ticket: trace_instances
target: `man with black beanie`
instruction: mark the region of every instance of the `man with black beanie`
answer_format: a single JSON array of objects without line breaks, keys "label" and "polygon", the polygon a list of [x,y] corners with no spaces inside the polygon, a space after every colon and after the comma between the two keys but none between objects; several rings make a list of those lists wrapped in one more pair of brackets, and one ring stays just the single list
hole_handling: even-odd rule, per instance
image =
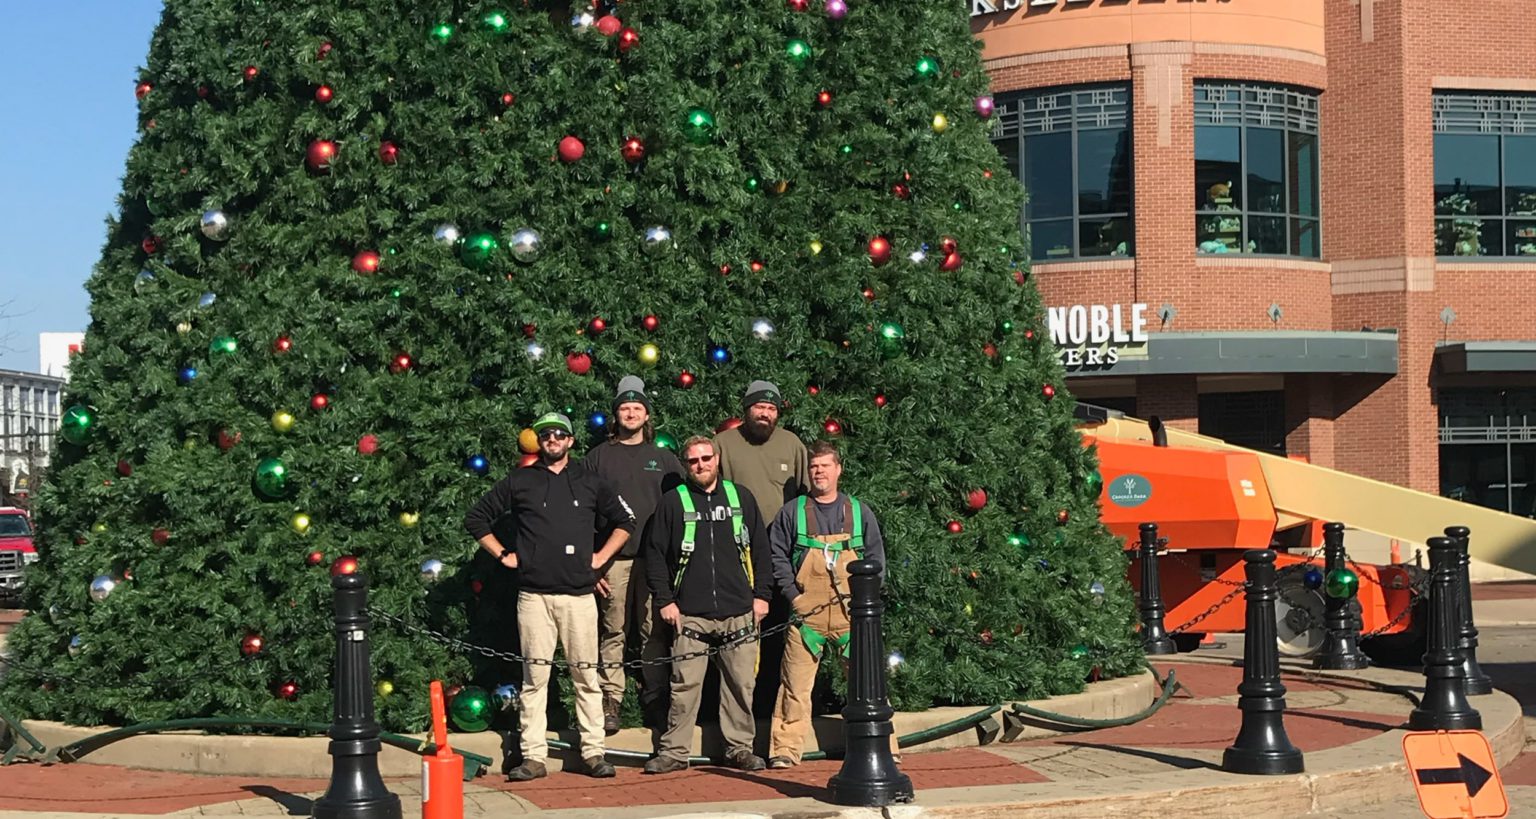
[{"label": "man with black beanie", "polygon": [[[683,469],[675,454],[655,444],[650,414],[652,407],[643,380],[630,374],[620,381],[612,403],[608,440],[590,450],[581,465],[607,480],[628,503],[635,518],[635,534],[605,569],[607,594],[598,597],[600,658],[608,667],[601,670],[605,732],[611,735],[620,729],[620,707],[627,684],[623,667],[629,622],[635,622],[643,660],[665,656],[665,633],[653,628],[653,617],[643,569],[635,569],[648,526],[662,493],[678,487],[683,481]],[[641,703],[649,724],[665,724],[668,673],[665,666],[645,666],[641,678]]]},{"label": "man with black beanie", "polygon": [[810,485],[806,446],[792,433],[777,426],[785,403],[777,386],[768,381],[756,380],[749,385],[742,399],[743,421],[739,426],[717,434],[715,441],[720,451],[722,477],[749,489],[757,500],[760,513],[765,520],[771,520],[783,504],[800,496]]}]

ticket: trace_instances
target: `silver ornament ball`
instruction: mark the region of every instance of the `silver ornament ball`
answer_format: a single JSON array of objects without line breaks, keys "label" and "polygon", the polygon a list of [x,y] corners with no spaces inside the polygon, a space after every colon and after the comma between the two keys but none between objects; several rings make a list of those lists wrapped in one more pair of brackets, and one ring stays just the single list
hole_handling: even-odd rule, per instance
[{"label": "silver ornament ball", "polygon": [[440,579],[445,570],[444,565],[441,560],[435,559],[428,559],[423,562],[420,567],[420,578],[425,583],[434,583]]},{"label": "silver ornament ball", "polygon": [[68,654],[72,657],[77,657],[82,651],[84,646],[83,641],[80,635],[75,635],[70,638],[68,645]]},{"label": "silver ornament ball", "polygon": [[644,230],[642,248],[648,253],[655,253],[673,247],[673,237],[671,232],[668,228],[661,226],[653,226]]},{"label": "silver ornament ball", "polygon": [[492,702],[500,712],[511,712],[518,709],[518,690],[514,684],[503,684],[494,688],[492,692]]},{"label": "silver ornament ball", "polygon": [[460,240],[462,235],[460,229],[455,225],[451,223],[442,223],[435,228],[433,234],[433,239],[437,244],[451,247],[457,244]]},{"label": "silver ornament ball", "polygon": [[142,291],[155,284],[156,278],[153,272],[147,269],[143,269],[135,276],[134,285],[135,291]]},{"label": "silver ornament ball", "polygon": [[752,321],[751,327],[752,335],[759,341],[769,341],[774,334],[775,328],[771,321],[765,318],[757,318]]},{"label": "silver ornament ball", "polygon": [[223,211],[216,209],[210,209],[202,213],[200,220],[200,231],[208,239],[221,242],[228,239],[230,225],[230,221]]},{"label": "silver ornament ball", "polygon": [[92,581],[89,588],[89,595],[92,600],[96,602],[102,602],[113,592],[117,584],[116,580],[110,576],[106,575],[98,575]]},{"label": "silver ornament ball", "polygon": [[1104,585],[1101,581],[1095,580],[1090,585],[1089,590],[1095,605],[1102,605],[1105,599],[1106,589]]},{"label": "silver ornament ball", "polygon": [[892,651],[888,657],[888,667],[893,670],[898,668],[904,664],[904,657],[900,652]]},{"label": "silver ornament ball", "polygon": [[511,252],[515,259],[524,263],[530,263],[536,260],[542,251],[542,240],[540,235],[537,231],[530,228],[521,228],[512,233],[509,244]]},{"label": "silver ornament ball", "polygon": [[926,260],[927,256],[926,252],[923,249],[913,250],[909,256],[910,261],[915,264],[920,264]]},{"label": "silver ornament ball", "polygon": [[570,21],[571,27],[578,33],[584,33],[590,29],[595,23],[595,18],[593,14],[589,12],[583,12],[573,15]]},{"label": "silver ornament ball", "polygon": [[529,341],[525,347],[525,353],[529,359],[536,362],[542,360],[546,353],[546,348],[537,342]]},{"label": "silver ornament ball", "polygon": [[198,300],[198,307],[205,309],[209,308],[217,301],[217,295],[212,292],[204,292]]}]

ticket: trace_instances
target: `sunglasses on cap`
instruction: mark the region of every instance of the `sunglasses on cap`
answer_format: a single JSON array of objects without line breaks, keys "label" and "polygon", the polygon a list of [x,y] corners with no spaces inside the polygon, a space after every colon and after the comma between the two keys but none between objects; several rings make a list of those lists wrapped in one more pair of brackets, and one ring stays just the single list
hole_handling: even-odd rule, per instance
[{"label": "sunglasses on cap", "polygon": [[694,465],[707,464],[713,462],[717,456],[713,454],[703,456],[686,458],[686,463],[691,466]]},{"label": "sunglasses on cap", "polygon": [[549,439],[562,440],[573,437],[572,434],[562,429],[554,428],[547,428],[537,433],[537,437],[540,441]]}]

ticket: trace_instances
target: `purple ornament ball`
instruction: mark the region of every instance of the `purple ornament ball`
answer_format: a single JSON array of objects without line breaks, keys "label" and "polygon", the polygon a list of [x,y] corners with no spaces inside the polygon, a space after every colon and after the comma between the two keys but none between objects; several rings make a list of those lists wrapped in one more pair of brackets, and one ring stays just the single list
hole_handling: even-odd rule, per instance
[{"label": "purple ornament ball", "polygon": [[974,103],[974,108],[978,115],[984,118],[988,118],[992,116],[995,110],[995,101],[990,95],[978,96]]},{"label": "purple ornament ball", "polygon": [[826,0],[825,7],[826,13],[831,19],[840,20],[846,16],[849,10],[846,0]]}]

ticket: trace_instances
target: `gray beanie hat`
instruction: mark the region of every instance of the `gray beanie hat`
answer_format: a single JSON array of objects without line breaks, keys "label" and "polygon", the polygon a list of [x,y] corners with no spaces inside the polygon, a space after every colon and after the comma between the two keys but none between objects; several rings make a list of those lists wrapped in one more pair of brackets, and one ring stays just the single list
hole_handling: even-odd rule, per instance
[{"label": "gray beanie hat", "polygon": [[771,403],[782,412],[784,404],[781,392],[775,384],[762,380],[757,380],[750,383],[742,399],[742,407],[745,409],[757,403]]},{"label": "gray beanie hat", "polygon": [[652,411],[651,401],[645,392],[645,385],[642,379],[633,375],[626,375],[619,382],[612,404],[612,410],[616,412],[622,404],[630,402],[638,402],[645,406],[648,412]]}]

